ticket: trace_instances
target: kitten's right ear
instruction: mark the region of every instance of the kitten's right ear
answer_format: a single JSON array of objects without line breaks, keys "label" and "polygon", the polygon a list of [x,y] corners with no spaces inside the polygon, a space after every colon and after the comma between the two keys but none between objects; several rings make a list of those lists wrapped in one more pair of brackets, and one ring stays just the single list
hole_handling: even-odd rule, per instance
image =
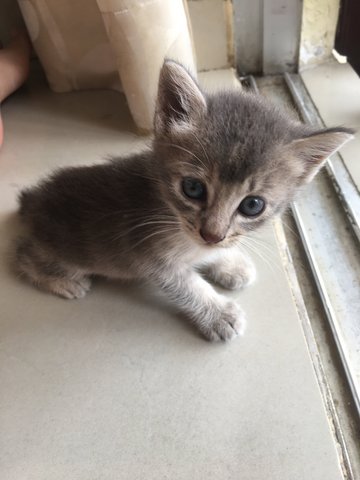
[{"label": "kitten's right ear", "polygon": [[298,168],[301,164],[301,176],[304,183],[309,183],[324,164],[328,157],[334,153],[346,143],[354,137],[354,130],[343,127],[335,127],[317,131],[311,134],[295,140],[290,143],[290,147],[292,152],[300,163],[297,161]]},{"label": "kitten's right ear", "polygon": [[171,60],[166,60],[163,65],[160,74],[158,93],[154,122],[155,132],[156,135],[161,135],[169,133],[180,133],[185,132],[198,122],[206,112],[207,108],[206,100],[197,83],[183,66]]}]

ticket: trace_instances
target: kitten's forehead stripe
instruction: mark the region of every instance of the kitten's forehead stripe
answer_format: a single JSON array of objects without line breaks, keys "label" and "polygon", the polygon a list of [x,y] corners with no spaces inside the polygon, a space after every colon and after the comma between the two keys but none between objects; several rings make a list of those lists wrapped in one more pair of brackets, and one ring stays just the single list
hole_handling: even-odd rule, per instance
[{"label": "kitten's forehead stripe", "polygon": [[239,164],[238,166],[235,162],[233,163],[229,163],[221,166],[219,174],[219,178],[221,182],[232,184],[236,183],[243,182],[247,176],[246,171],[245,169],[239,168]]},{"label": "kitten's forehead stripe", "polygon": [[229,92],[224,92],[220,94],[208,96],[208,115],[200,135],[201,141],[208,146],[207,151],[212,160],[220,166],[220,181],[227,183],[243,182],[246,178],[259,173],[267,164],[269,155],[277,145],[286,143],[293,133],[288,119],[261,98],[244,93],[240,95]]}]

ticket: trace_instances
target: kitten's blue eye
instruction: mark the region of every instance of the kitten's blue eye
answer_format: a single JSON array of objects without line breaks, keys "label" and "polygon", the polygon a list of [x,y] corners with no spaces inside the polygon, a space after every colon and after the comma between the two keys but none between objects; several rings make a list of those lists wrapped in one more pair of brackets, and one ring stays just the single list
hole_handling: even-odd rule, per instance
[{"label": "kitten's blue eye", "polygon": [[249,196],[244,199],[243,199],[238,208],[238,211],[243,215],[249,217],[253,217],[257,216],[262,213],[265,207],[265,202],[261,197],[253,196]]},{"label": "kitten's blue eye", "polygon": [[182,182],[182,189],[184,194],[189,198],[197,200],[204,200],[206,196],[206,188],[204,184],[198,180],[193,178],[184,178]]}]

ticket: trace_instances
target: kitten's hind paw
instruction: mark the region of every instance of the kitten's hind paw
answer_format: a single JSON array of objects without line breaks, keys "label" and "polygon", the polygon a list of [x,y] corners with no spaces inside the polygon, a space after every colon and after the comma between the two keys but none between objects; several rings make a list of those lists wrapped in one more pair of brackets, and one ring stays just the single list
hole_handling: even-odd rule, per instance
[{"label": "kitten's hind paw", "polygon": [[218,317],[211,322],[204,332],[207,338],[212,341],[228,341],[240,335],[243,335],[245,330],[246,324],[245,316],[243,310],[234,302],[228,301]]},{"label": "kitten's hind paw", "polygon": [[67,299],[74,299],[83,298],[86,294],[90,288],[91,284],[91,280],[87,277],[83,277],[79,279],[58,278],[47,282],[42,285],[47,290],[57,295]]},{"label": "kitten's hind paw", "polygon": [[68,299],[81,298],[85,296],[91,285],[91,281],[89,277],[78,270],[70,269],[60,263],[41,248],[41,246],[29,238],[20,238],[17,243],[15,268],[18,273],[24,276],[41,289]]}]

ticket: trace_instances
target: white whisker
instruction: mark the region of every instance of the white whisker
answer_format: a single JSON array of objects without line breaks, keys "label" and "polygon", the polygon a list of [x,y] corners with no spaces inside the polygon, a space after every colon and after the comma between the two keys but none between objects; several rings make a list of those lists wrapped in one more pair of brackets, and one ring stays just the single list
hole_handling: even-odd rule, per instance
[{"label": "white whisker", "polygon": [[156,235],[163,234],[167,234],[170,232],[178,231],[181,229],[169,228],[163,228],[151,233],[143,238],[138,242],[131,247],[131,249],[135,249],[144,242]]},{"label": "white whisker", "polygon": [[176,221],[156,220],[152,220],[154,221],[143,222],[134,226],[131,228],[126,230],[125,232],[121,232],[121,234],[116,235],[111,239],[114,241],[120,240],[121,238],[125,237],[135,230],[151,225],[162,226],[162,225],[171,226],[178,226],[180,222]]},{"label": "white whisker", "polygon": [[[265,252],[261,252],[260,247],[265,247],[259,243],[259,244],[255,243],[251,237],[242,236],[240,239],[240,245],[242,245],[246,248],[251,252],[257,255],[270,269],[273,273],[275,273],[274,268],[275,267],[279,270],[280,270],[280,266],[276,263],[274,258],[269,258],[265,256]],[[270,253],[270,249],[269,251],[266,253]]]},{"label": "white whisker", "polygon": [[199,138],[194,131],[190,132],[193,134],[195,138],[198,142],[201,147],[208,162],[210,163],[210,160],[207,154],[202,142],[201,142]]}]

